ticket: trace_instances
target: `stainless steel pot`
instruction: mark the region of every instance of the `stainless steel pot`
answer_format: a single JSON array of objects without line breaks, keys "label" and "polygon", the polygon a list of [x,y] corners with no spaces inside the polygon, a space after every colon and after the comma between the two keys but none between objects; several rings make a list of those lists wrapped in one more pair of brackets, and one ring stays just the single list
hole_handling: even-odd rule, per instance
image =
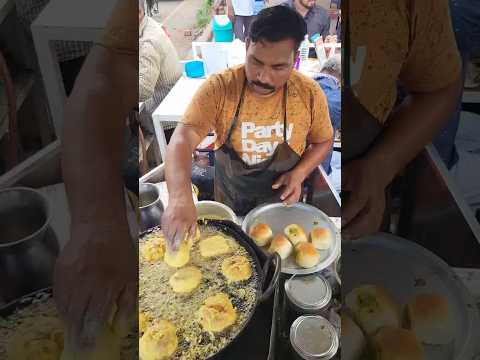
[{"label": "stainless steel pot", "polygon": [[154,227],[161,225],[161,218],[164,211],[164,207],[160,197],[159,189],[155,184],[147,183],[139,183],[139,201],[140,223],[140,229],[141,233],[142,233]]},{"label": "stainless steel pot", "polygon": [[239,223],[237,217],[231,208],[219,202],[211,201],[200,201],[195,204],[197,212],[197,219],[229,220],[237,224]]},{"label": "stainless steel pot", "polygon": [[59,252],[59,243],[54,233],[50,228],[50,212],[47,199],[40,193],[33,189],[20,187],[0,190],[0,272],[2,279],[0,283],[0,302],[7,302],[31,292],[52,285],[52,278],[55,262]]}]

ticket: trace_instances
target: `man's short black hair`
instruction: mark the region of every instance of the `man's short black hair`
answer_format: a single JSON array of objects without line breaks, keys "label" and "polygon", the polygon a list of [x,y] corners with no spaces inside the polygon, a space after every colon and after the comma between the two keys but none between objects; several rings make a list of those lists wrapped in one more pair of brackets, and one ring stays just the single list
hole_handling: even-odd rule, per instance
[{"label": "man's short black hair", "polygon": [[275,6],[266,8],[259,12],[255,19],[252,23],[249,30],[249,37],[251,41],[256,42],[260,40],[265,40],[269,42],[276,42],[288,39],[293,39],[295,42],[297,51],[307,32],[307,26],[304,20],[299,13],[287,6],[281,5]]}]

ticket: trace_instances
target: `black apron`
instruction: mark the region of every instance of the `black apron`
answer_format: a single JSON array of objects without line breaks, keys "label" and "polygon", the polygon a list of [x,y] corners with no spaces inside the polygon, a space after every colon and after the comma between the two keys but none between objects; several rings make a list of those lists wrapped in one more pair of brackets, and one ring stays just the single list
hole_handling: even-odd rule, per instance
[{"label": "black apron", "polygon": [[243,216],[258,205],[265,203],[280,202],[280,197],[285,188],[273,190],[272,186],[275,180],[283,174],[291,170],[297,165],[301,158],[288,144],[287,135],[287,85],[285,84],[283,92],[284,121],[284,129],[283,134],[284,142],[278,145],[271,157],[255,165],[248,165],[241,159],[230,143],[231,136],[238,122],[240,111],[244,100],[246,85],[246,81],[243,86],[240,99],[231,125],[228,131],[226,141],[215,153],[215,199],[231,208],[238,216]]},{"label": "black apron", "polygon": [[[344,56],[343,67],[344,85],[342,95],[342,144],[342,166],[353,160],[360,158],[366,154],[376,143],[381,138],[384,128],[380,123],[360,102],[355,95],[350,82],[350,63],[351,55],[350,51],[352,47],[350,39],[349,10],[349,0],[344,2],[346,15],[344,18],[344,24],[345,28],[344,35]],[[391,207],[391,184],[385,188],[385,210],[381,226],[380,231],[389,231]],[[415,10],[415,2],[411,0],[408,3],[408,7],[410,26],[410,30],[409,49],[413,40],[414,31],[412,30],[416,15]],[[348,201],[349,193],[343,190],[341,193],[342,202]]]},{"label": "black apron", "polygon": [[350,53],[352,45],[350,41],[349,17],[349,1],[345,1],[344,4],[347,16],[344,17],[344,24],[345,28],[344,37],[344,52],[343,71],[344,84],[342,96],[342,145],[342,164],[345,164],[352,160],[362,157],[372,146],[382,131],[382,127],[379,122],[360,102],[355,95],[350,82],[350,63],[351,55]]},{"label": "black apron", "polygon": [[[344,17],[344,42],[346,46],[343,47],[344,51],[343,57],[346,61],[342,61],[343,66],[342,73],[343,71],[344,84],[342,96],[342,143],[346,145],[342,149],[342,163],[347,163],[352,160],[362,157],[369,149],[373,147],[383,131],[383,127],[379,122],[360,102],[355,95],[350,83],[350,64],[352,45],[350,39],[349,4],[350,0],[344,1],[344,11],[348,15]],[[409,16],[410,25],[409,48],[411,48],[414,36],[414,32],[413,28],[416,20],[415,4],[415,0],[409,0],[407,4]],[[387,118],[386,124],[389,123]]]}]

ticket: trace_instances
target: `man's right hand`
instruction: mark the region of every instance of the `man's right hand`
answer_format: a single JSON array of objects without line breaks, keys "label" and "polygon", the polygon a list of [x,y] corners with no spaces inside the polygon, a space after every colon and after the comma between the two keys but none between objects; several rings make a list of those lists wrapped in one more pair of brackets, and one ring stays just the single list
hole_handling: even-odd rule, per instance
[{"label": "man's right hand", "polygon": [[167,208],[162,217],[162,229],[167,241],[167,247],[173,251],[177,250],[181,242],[187,234],[194,234],[196,226],[197,216],[196,208],[191,197],[187,198],[189,199],[170,200]]},{"label": "man's right hand", "polygon": [[61,316],[66,323],[67,329],[71,339],[73,348],[79,351],[90,349],[95,345],[96,338],[100,332],[106,325],[117,307],[117,316],[123,317],[120,321],[132,325],[136,318],[138,291],[138,277],[136,252],[127,224],[95,224],[93,220],[90,224],[77,224],[72,220],[71,240],[64,247],[57,261],[54,276],[54,297]]}]

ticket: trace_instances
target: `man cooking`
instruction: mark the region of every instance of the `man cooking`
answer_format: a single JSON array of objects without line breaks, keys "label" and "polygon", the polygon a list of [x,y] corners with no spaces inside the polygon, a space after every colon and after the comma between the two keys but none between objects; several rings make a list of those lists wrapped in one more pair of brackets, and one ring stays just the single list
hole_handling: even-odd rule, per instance
[{"label": "man cooking", "polygon": [[[353,239],[376,232],[381,226],[388,198],[388,187],[395,177],[432,141],[455,110],[461,87],[461,65],[452,27],[447,0],[427,0],[423,1],[405,0],[393,2],[344,1],[343,5],[347,7],[345,42],[351,56],[345,63],[349,67],[345,72],[345,90],[342,96],[342,142],[347,145],[342,148],[342,190],[350,193],[349,199],[342,206],[343,238]],[[400,83],[409,95],[401,104],[395,107],[397,99],[397,88]]]},{"label": "man cooking", "polygon": [[191,195],[191,171],[192,153],[204,137],[213,129],[217,133],[215,164],[215,199],[231,207],[239,215],[244,215],[261,203],[279,201],[291,204],[299,201],[303,182],[314,169],[319,166],[330,150],[333,134],[325,96],[319,86],[312,80],[293,70],[295,54],[307,30],[303,19],[296,11],[284,6],[276,6],[262,10],[252,24],[246,43],[247,48],[245,65],[230,69],[220,74],[211,76],[199,90],[186,111],[182,122],[173,134],[166,156],[166,177],[169,194],[169,204],[162,218],[162,227],[171,247],[175,249],[185,234],[193,231],[196,224],[196,211]]}]

